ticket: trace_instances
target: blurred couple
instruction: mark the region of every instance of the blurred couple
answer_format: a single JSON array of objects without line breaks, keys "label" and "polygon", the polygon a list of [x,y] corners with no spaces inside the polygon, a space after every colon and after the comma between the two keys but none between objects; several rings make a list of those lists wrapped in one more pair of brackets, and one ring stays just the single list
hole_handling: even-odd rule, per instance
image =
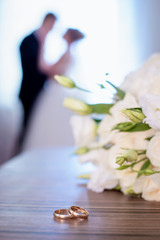
[{"label": "blurred couple", "polygon": [[[49,106],[43,106],[45,101],[44,98],[43,87],[47,80],[54,80],[54,75],[58,74],[62,75],[67,73],[73,62],[71,51],[71,46],[76,42],[84,38],[84,34],[77,29],[68,28],[62,38],[66,41],[66,50],[56,63],[52,64],[48,64],[44,59],[44,46],[46,38],[48,34],[53,28],[57,20],[57,16],[52,13],[48,13],[44,18],[40,27],[40,28],[35,31],[28,36],[24,38],[20,46],[20,50],[22,69],[23,74],[20,92],[19,96],[23,106],[24,112],[23,135],[22,139],[26,138],[26,128],[28,136],[28,125],[32,122],[30,132],[34,132],[37,127],[37,124],[40,124],[39,130],[37,129],[37,134],[42,127],[47,124],[44,120],[49,118]],[[32,123],[36,121],[34,116],[36,111],[37,119],[41,116],[43,123]],[[32,145],[33,136],[28,141]],[[53,103],[57,99],[52,99],[48,105],[52,102]],[[44,112],[44,108],[48,108],[47,112]],[[39,106],[39,110],[37,110],[37,106]],[[40,136],[36,136],[36,138],[40,138]],[[37,114],[41,115],[38,118]],[[44,107],[43,112],[42,111]]]}]

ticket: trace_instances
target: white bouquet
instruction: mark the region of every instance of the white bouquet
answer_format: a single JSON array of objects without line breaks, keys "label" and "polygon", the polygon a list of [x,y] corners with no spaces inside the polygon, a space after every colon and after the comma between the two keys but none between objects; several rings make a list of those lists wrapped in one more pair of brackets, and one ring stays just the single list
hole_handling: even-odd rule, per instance
[{"label": "white bouquet", "polygon": [[[96,192],[101,192],[107,189],[117,189],[121,191],[125,194],[129,194],[141,196],[146,200],[160,201],[160,54],[154,54],[147,62],[143,64],[141,68],[135,72],[129,74],[119,88],[108,82],[116,91],[112,104],[88,104],[80,100],[73,98],[65,98],[64,105],[82,116],[75,115],[71,119],[71,124],[73,129],[73,133],[77,147],[75,154],[77,154],[81,163],[91,162],[96,166],[96,170],[89,175],[88,188]],[[64,76],[55,75],[55,79],[62,85],[69,88],[77,88],[81,90],[72,80]],[[103,119],[95,118],[95,114],[99,114],[104,116]],[[106,88],[103,84],[100,88]]]}]

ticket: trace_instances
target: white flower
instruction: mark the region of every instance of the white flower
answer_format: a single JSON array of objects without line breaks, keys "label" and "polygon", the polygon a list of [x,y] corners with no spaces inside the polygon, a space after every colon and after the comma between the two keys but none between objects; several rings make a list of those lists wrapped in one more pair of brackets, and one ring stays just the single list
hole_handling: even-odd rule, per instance
[{"label": "white flower", "polygon": [[135,132],[131,133],[129,132],[125,133],[121,132],[117,133],[115,139],[115,145],[111,147],[110,151],[109,152],[109,160],[111,164],[114,168],[118,166],[119,165],[115,164],[117,155],[118,156],[122,156],[125,151],[124,149],[132,149],[141,150],[145,150],[148,144],[148,141],[145,139],[154,135],[154,130],[152,129],[149,130],[141,132]]},{"label": "white flower", "polygon": [[112,128],[118,123],[122,122],[126,122],[130,121],[126,117],[121,111],[122,109],[129,108],[139,107],[139,106],[135,98],[132,94],[128,93],[127,92],[124,98],[124,99],[116,103],[110,110],[111,115],[106,115],[106,116],[101,122],[99,125],[98,130],[99,137],[99,141],[101,144],[105,144],[109,142],[116,143],[117,140],[115,140],[117,134],[119,134],[119,132],[118,130],[114,130],[113,132]]},{"label": "white flower", "polygon": [[143,188],[142,195],[142,196],[145,200],[154,201],[152,200],[156,201],[160,201],[160,175],[158,174],[154,174],[150,176],[149,176],[147,180],[149,181],[145,181]]},{"label": "white flower", "polygon": [[[128,187],[129,187],[134,185],[137,179],[137,173],[130,170],[132,169],[128,168],[124,170],[121,170],[117,171],[117,175],[120,180],[120,183],[121,189],[124,193],[125,191]],[[141,167],[143,163],[139,163],[135,165],[134,170],[139,170]]]},{"label": "white flower", "polygon": [[100,144],[101,146],[106,144],[110,142],[114,143],[114,137],[116,132],[119,132],[116,130],[112,131],[113,126],[114,128],[115,122],[113,116],[109,115],[106,115],[105,117],[100,123],[98,127],[99,142],[99,146]]},{"label": "white flower", "polygon": [[151,137],[153,138],[149,141],[147,149],[147,153],[146,153],[148,158],[149,158],[153,166],[158,167],[160,167],[160,132],[157,132],[154,137]]},{"label": "white flower", "polygon": [[77,146],[81,147],[83,146],[87,146],[89,144],[96,138],[97,134],[97,125],[95,121],[89,117],[88,116],[82,117],[83,116],[78,116],[74,115],[73,117],[72,115],[70,122],[72,127],[73,133],[74,138]]},{"label": "white flower", "polygon": [[109,159],[110,157],[110,150],[106,150],[101,148],[102,149],[93,150],[84,155],[78,157],[81,163],[88,162],[88,161],[93,163],[93,164],[97,165],[97,169],[92,173],[89,181],[87,187],[92,190],[96,192],[101,192],[105,189],[111,189],[117,186],[118,184],[118,179],[116,175],[116,171],[112,166],[110,163]]},{"label": "white flower", "polygon": [[109,158],[110,150],[106,150],[102,148],[100,148],[98,149],[89,151],[89,152],[83,155],[80,155],[78,159],[79,159],[80,163],[91,162],[95,165],[99,166],[98,167],[103,164],[104,168],[110,168],[109,162]]},{"label": "white flower", "polygon": [[125,91],[131,93],[138,98],[143,95],[149,93],[160,95],[160,54],[154,54],[136,71],[131,73],[126,77],[124,81],[121,85],[120,88]]},{"label": "white flower", "polygon": [[[146,149],[148,143],[149,142],[145,139],[152,136],[155,134],[155,130],[153,129],[151,129],[146,131],[132,132],[118,132],[118,130],[114,136],[114,141],[115,143],[120,145],[121,148],[142,149]],[[120,101],[113,106],[110,111],[112,114],[113,121],[111,122],[115,123],[116,121],[116,124],[121,122],[125,122],[129,121],[121,111],[122,109],[129,108],[134,108],[139,107],[139,106],[136,99],[132,94],[128,93],[127,93],[124,99]]]},{"label": "white flower", "polygon": [[108,154],[108,152],[102,149],[98,149],[96,150],[92,150],[87,153],[83,155],[79,155],[78,160],[79,158],[80,163],[91,162],[95,165],[99,166],[101,164],[102,158],[100,157],[107,158]]},{"label": "white flower", "polygon": [[100,122],[98,129],[98,133],[99,135],[103,135],[104,133],[108,133],[106,134],[110,133],[111,130],[114,124],[113,121],[114,123],[114,118],[110,115],[106,115],[104,119]]},{"label": "white flower", "polygon": [[[119,166],[116,163],[116,157],[120,156],[124,154],[126,148],[133,149],[142,150],[147,148],[148,142],[145,138],[153,136],[154,132],[153,128],[149,130],[143,132],[123,133],[117,133],[116,136],[115,140],[116,144],[111,148],[109,152],[108,161],[110,165],[111,168],[115,169]],[[135,183],[137,177],[137,173],[133,172],[132,172],[130,168],[128,168],[124,170],[117,170],[116,173],[117,178],[120,180],[120,185],[122,189],[122,191],[124,191],[129,187]],[[135,164],[135,169],[139,170],[141,166],[144,163],[140,163],[136,165]]]},{"label": "white flower", "polygon": [[[122,191],[124,191],[129,187],[135,183],[137,177],[137,173],[133,172],[132,172],[130,168],[128,168],[124,170],[115,170],[115,175],[118,180],[119,178],[120,184]],[[111,169],[115,169],[120,166],[116,163],[116,158],[117,156],[121,156],[125,151],[122,147],[121,142],[122,141],[118,142],[111,148],[109,152],[109,156],[108,161]],[[135,169],[139,169],[141,166],[141,164],[137,164],[135,167]]]},{"label": "white flower", "polygon": [[154,175],[147,176],[143,176],[136,180],[135,184],[133,185],[133,189],[135,193],[142,193],[142,197],[146,200],[151,201],[160,201],[160,175],[158,174],[152,174]]},{"label": "white flower", "polygon": [[148,179],[148,176],[141,176],[141,177],[136,179],[136,180],[132,186],[133,191],[137,194],[138,194],[142,193],[144,186],[145,181]]},{"label": "white flower", "polygon": [[105,169],[103,165],[102,166],[97,169],[97,170],[92,173],[89,181],[87,187],[93,191],[98,192],[103,192],[105,188],[106,189],[110,189],[115,188],[118,184],[119,183],[118,179],[115,174],[115,170],[111,169]]},{"label": "white flower", "polygon": [[155,130],[153,129],[148,129],[150,130],[135,132],[120,132],[116,135],[115,142],[120,145],[121,148],[127,148],[141,150],[146,149],[148,145],[148,140],[145,139],[151,137],[155,134]]},{"label": "white flower", "polygon": [[115,169],[120,166],[116,163],[116,158],[117,156],[122,154],[124,151],[118,143],[117,143],[113,146],[112,147],[109,152],[108,161],[108,162],[110,166],[110,168]]},{"label": "white flower", "polygon": [[118,101],[110,110],[111,115],[106,115],[106,116],[101,122],[99,125],[98,132],[101,136],[104,132],[110,133],[114,125],[121,122],[129,121],[127,117],[121,112],[122,109],[129,108],[134,108],[139,107],[139,106],[136,99],[132,94],[128,93],[127,92],[123,100]]},{"label": "white flower", "polygon": [[159,129],[160,131],[160,96],[155,95],[151,94],[147,94],[140,98],[139,103],[142,108],[142,110],[146,117],[143,121],[150,125],[149,126],[155,129]]},{"label": "white flower", "polygon": [[127,122],[129,121],[126,117],[121,111],[122,109],[129,108],[135,108],[139,107],[139,106],[136,99],[132,94],[128,93],[127,92],[123,100],[119,101],[110,109],[110,113],[111,113],[114,119],[114,123],[116,124],[122,122]]}]

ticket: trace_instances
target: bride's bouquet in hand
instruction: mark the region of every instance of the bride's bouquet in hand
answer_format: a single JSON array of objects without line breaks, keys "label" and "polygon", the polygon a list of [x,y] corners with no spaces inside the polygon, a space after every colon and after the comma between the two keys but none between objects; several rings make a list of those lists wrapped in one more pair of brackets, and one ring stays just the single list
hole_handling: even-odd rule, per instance
[{"label": "bride's bouquet in hand", "polygon": [[[84,177],[88,177],[88,188],[96,192],[101,192],[107,189],[116,189],[121,191],[125,194],[141,196],[147,200],[151,200],[160,201],[160,54],[154,54],[143,64],[141,68],[136,71],[129,74],[119,88],[108,81],[103,85],[100,85],[102,91],[110,84],[116,92],[114,95],[112,103],[106,104],[88,104],[81,100],[73,98],[68,98],[64,99],[64,105],[78,114],[71,117],[71,124],[77,148],[75,152],[78,156],[81,163],[91,162],[96,166],[96,170]],[[85,90],[75,84],[72,80],[65,76],[57,76],[53,77],[63,86],[69,88],[77,88],[80,90]]]}]

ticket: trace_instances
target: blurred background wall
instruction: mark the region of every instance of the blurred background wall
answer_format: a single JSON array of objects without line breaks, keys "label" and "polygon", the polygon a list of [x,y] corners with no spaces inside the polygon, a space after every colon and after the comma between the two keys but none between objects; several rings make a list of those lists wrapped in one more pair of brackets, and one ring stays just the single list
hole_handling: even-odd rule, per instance
[{"label": "blurred background wall", "polygon": [[[112,94],[108,91],[100,95],[97,83],[103,83],[106,79],[105,72],[109,73],[108,79],[118,86],[122,82],[125,76],[131,71],[137,69],[152,53],[160,51],[160,32],[159,27],[160,17],[159,13],[160,5],[160,0],[55,0],[1,0],[0,3],[0,92],[0,156],[2,156],[1,152],[5,152],[3,159],[12,156],[21,123],[23,111],[18,99],[18,95],[20,87],[22,75],[19,51],[19,44],[23,38],[34,30],[39,27],[44,15],[49,11],[56,13],[58,17],[58,21],[53,32],[49,34],[46,42],[45,55],[46,61],[54,63],[65,50],[65,45],[61,37],[67,27],[73,27],[78,28],[86,34],[86,38],[80,43],[76,51],[76,67],[70,72],[70,76],[76,81],[78,85],[91,89],[97,95],[83,95],[86,101],[90,102],[110,102]],[[32,141],[34,142],[29,141],[27,149],[42,147],[49,147],[63,145],[73,145],[73,140],[69,123],[70,114],[64,113],[64,109],[59,107],[55,107],[56,96],[54,100],[52,116],[55,120],[57,111],[63,111],[63,115],[59,114],[58,126],[50,125],[48,130],[44,129],[40,136]],[[35,142],[39,139],[45,135],[48,141],[44,141]],[[63,98],[63,93],[58,101],[57,106]],[[67,134],[64,134],[64,129],[68,129]],[[50,132],[50,136],[47,136]]]}]

